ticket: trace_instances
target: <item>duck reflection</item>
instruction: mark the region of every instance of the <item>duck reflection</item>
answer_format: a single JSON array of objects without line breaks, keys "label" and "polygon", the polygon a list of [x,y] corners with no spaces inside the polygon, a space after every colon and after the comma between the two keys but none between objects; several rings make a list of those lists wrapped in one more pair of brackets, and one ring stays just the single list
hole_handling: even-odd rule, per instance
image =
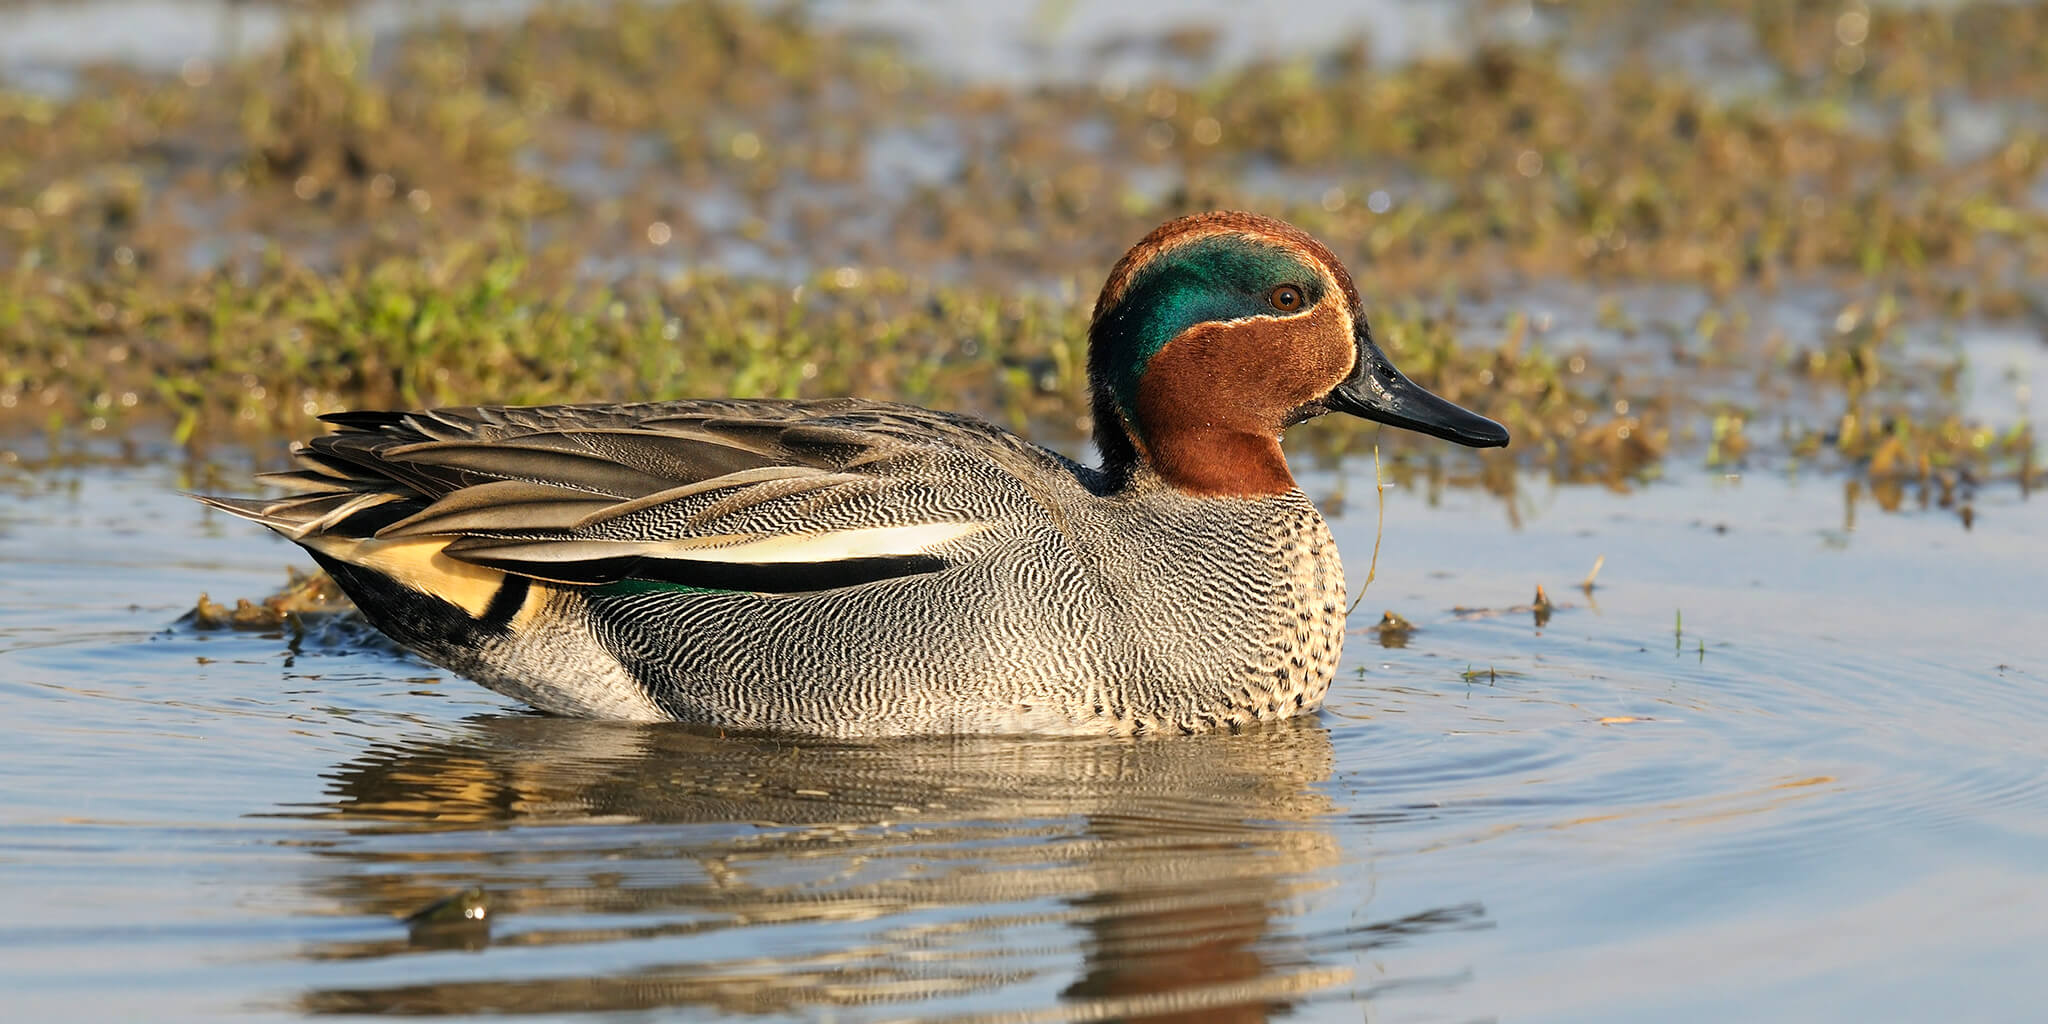
[{"label": "duck reflection", "polygon": [[[345,913],[399,915],[473,885],[487,890],[494,926],[487,961],[448,961],[446,980],[418,981],[427,962],[390,960],[427,949],[396,933],[304,949],[315,960],[380,961],[414,966],[366,975],[389,983],[308,991],[300,1001],[309,1012],[421,1014],[641,1009],[690,1005],[728,1012],[807,1013],[864,1006],[947,1015],[1039,1004],[1049,1018],[1175,1016],[1191,1020],[1257,1020],[1309,994],[1348,986],[1351,954],[1418,928],[1411,919],[1320,936],[1290,934],[1289,918],[1314,900],[1340,899],[1326,870],[1341,858],[1320,784],[1333,769],[1328,733],[1307,720],[1184,742],[975,737],[848,744],[707,735],[675,728],[501,716],[474,721],[464,734],[372,749],[334,771],[327,802],[298,812],[345,823],[344,835],[318,851],[312,889]],[[1452,909],[1443,924],[1461,925],[1477,911]]]}]

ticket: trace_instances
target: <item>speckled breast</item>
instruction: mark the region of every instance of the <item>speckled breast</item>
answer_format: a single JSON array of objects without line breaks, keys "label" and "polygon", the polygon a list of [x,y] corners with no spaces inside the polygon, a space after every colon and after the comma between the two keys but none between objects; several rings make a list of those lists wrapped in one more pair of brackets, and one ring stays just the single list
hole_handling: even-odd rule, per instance
[{"label": "speckled breast", "polygon": [[1286,717],[1316,709],[1325,698],[1340,658],[1344,633],[1345,579],[1337,547],[1324,519],[1304,500],[1299,514],[1285,522],[1277,561],[1288,569],[1275,609],[1269,653],[1254,684],[1263,701],[1255,717]]}]

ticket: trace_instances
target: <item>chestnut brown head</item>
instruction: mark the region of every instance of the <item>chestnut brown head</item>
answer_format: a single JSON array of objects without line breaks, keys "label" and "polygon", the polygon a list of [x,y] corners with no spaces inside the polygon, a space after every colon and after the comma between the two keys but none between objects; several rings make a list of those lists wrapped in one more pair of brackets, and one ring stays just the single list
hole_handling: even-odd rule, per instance
[{"label": "chestnut brown head", "polygon": [[1146,462],[1171,484],[1197,493],[1246,496],[1284,492],[1295,486],[1277,444],[1284,428],[1326,412],[1344,412],[1474,447],[1502,447],[1510,441],[1504,427],[1430,393],[1399,373],[1374,342],[1350,275],[1326,247],[1290,224],[1249,213],[1217,211],[1165,223],[1133,247],[1113,269],[1098,300],[1091,328],[1089,365],[1098,445],[1113,474]]}]

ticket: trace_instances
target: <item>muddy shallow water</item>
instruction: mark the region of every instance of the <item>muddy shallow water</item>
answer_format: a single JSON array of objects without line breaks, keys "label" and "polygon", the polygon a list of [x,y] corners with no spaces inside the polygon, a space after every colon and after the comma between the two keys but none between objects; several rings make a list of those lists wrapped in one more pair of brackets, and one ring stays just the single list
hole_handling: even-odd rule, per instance
[{"label": "muddy shallow water", "polygon": [[[1943,508],[1883,510],[1838,479],[1683,474],[1628,495],[1527,481],[1512,505],[1474,491],[1389,491],[1382,562],[1323,715],[1246,734],[1134,743],[989,739],[819,745],[539,718],[415,660],[332,637],[198,631],[172,623],[202,589],[219,598],[267,592],[296,551],[178,497],[189,475],[151,466],[0,471],[0,712],[11,724],[0,772],[0,865],[10,908],[0,919],[0,976],[14,1019],[272,1018],[314,1013],[561,1013],[677,1007],[800,1019],[1189,1017],[1420,1020],[2026,1019],[2039,1004],[2048,953],[2048,645],[2038,618],[2048,547],[2035,509],[2009,486],[1979,493],[1971,529]],[[473,885],[486,891],[490,928],[411,933],[396,917]],[[1333,525],[1357,581],[1373,547],[1370,460],[1353,461],[1347,510]],[[1420,627],[1396,648],[1366,629],[1386,607]],[[1541,628],[1523,605],[1541,582],[1559,606]],[[1606,560],[1591,596],[1574,585],[1600,555]]]}]

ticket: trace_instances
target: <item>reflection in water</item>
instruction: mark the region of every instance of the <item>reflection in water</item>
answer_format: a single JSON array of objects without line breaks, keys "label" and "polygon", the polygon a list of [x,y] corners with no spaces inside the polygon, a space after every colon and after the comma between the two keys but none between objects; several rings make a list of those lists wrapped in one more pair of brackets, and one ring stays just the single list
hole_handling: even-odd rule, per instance
[{"label": "reflection in water", "polygon": [[[851,744],[708,736],[674,728],[497,716],[460,736],[373,749],[333,773],[329,803],[296,811],[346,824],[348,837],[319,852],[313,890],[349,914],[401,914],[473,884],[488,890],[494,932],[484,959],[445,960],[446,980],[307,991],[301,1008],[322,1013],[449,1013],[617,1010],[693,1004],[730,1012],[800,1012],[828,1006],[957,1013],[1033,1006],[1029,1019],[1159,1016],[1209,1020],[1258,1020],[1313,993],[1344,994],[1357,953],[1426,931],[1483,925],[1481,909],[1470,905],[1314,933],[1288,924],[1305,906],[1363,902],[1327,881],[1342,852],[1325,822],[1332,808],[1318,787],[1333,769],[1328,733],[1311,720],[1186,742],[967,738]],[[325,942],[302,951],[309,959],[363,961],[424,952],[395,932],[377,939]],[[586,960],[576,949],[597,942],[637,944]]]}]

